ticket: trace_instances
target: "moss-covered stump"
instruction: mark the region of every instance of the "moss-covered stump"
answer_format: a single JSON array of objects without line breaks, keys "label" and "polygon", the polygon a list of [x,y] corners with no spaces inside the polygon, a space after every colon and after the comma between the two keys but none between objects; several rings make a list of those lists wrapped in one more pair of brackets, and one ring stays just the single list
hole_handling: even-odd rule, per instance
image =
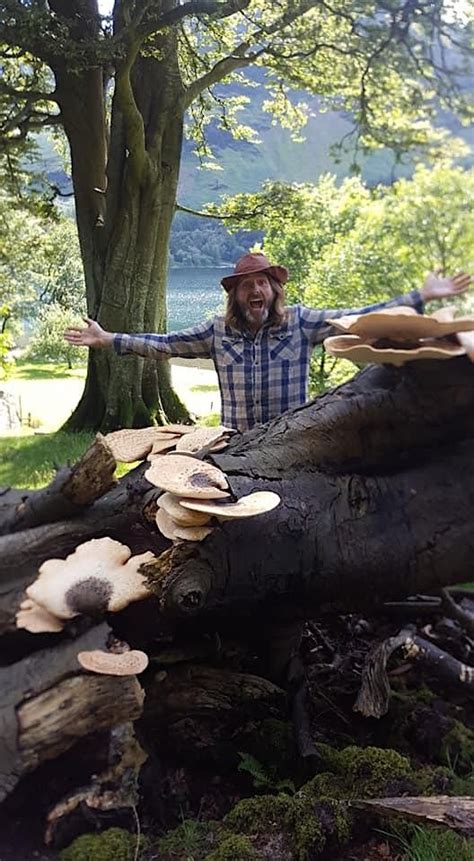
[{"label": "moss-covered stump", "polygon": [[85,834],[79,837],[68,847],[60,853],[60,861],[135,861],[135,859],[144,859],[148,853],[149,841],[142,836],[138,837],[120,828],[111,828],[99,834]]}]

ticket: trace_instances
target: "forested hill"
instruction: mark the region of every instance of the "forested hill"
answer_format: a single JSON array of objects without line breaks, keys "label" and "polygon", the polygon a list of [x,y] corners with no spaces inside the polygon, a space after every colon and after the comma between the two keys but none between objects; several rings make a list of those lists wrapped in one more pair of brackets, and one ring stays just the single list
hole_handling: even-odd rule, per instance
[{"label": "forested hill", "polygon": [[[337,160],[331,150],[351,129],[351,125],[340,113],[320,111],[317,99],[305,97],[310,109],[310,117],[299,142],[293,139],[291,131],[274,123],[271,115],[262,111],[262,103],[267,96],[263,88],[244,89],[234,85],[233,94],[249,96],[251,100],[239,114],[240,121],[256,132],[258,143],[237,140],[214,124],[207,126],[206,137],[215,157],[202,163],[194,152],[194,143],[187,139],[184,143],[178,202],[184,206],[199,210],[205,203],[219,201],[223,195],[257,191],[265,180],[288,182],[315,182],[323,174],[329,172],[342,178],[349,174],[353,157],[349,152]],[[261,237],[257,233],[230,235],[220,222],[178,212],[171,239],[170,258],[171,266],[216,266],[233,262]],[[396,164],[390,152],[377,152],[360,161],[362,176],[369,185],[392,183],[398,177],[411,174],[410,164]],[[43,163],[51,180],[65,190],[68,186],[68,179],[60,167],[59,159],[49,144],[42,139],[41,147]],[[470,165],[474,162],[474,129],[463,129],[451,119],[443,123],[455,134],[463,137],[471,148]]]}]

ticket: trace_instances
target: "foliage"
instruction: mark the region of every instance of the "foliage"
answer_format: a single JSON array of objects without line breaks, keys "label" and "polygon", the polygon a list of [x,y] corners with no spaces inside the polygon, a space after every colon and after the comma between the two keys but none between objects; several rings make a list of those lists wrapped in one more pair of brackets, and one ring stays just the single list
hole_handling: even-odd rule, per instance
[{"label": "foliage", "polygon": [[[461,270],[471,271],[474,267],[474,224],[471,216],[474,193],[474,171],[443,162],[431,169],[419,165],[411,179],[401,179],[392,185],[368,189],[359,178],[346,179],[338,186],[334,176],[324,176],[314,185],[268,183],[260,193],[238,195],[225,201],[222,210],[234,226],[243,224],[265,232],[264,248],[269,258],[287,266],[290,272],[287,294],[288,300],[326,309],[354,309],[405,293],[422,284],[427,272],[439,267],[449,273]],[[317,350],[313,360],[310,377],[312,395],[348,380],[355,372],[355,366],[343,360],[333,361]]]},{"label": "foliage", "polygon": [[41,308],[53,302],[62,307],[80,313],[85,313],[84,282],[76,229],[72,220],[64,217],[47,218],[29,210],[26,206],[18,204],[12,196],[0,195],[0,292],[3,302],[0,312],[3,329],[7,328],[15,334],[19,324],[26,320],[32,320]]},{"label": "foliage", "polygon": [[[12,360],[10,360],[8,355],[13,345],[12,339],[8,333],[0,333],[0,379],[7,377],[12,368]],[[2,309],[0,309],[0,314],[2,313]]]},{"label": "foliage", "polygon": [[238,770],[249,774],[252,779],[253,785],[255,789],[261,789],[272,792],[287,792],[292,795],[296,790],[294,782],[290,779],[279,779],[276,773],[276,769],[267,768],[255,757],[248,753],[239,752],[239,756],[241,760]]},{"label": "foliage", "polygon": [[[455,112],[467,122],[473,113],[463,75],[469,70],[472,34],[468,17],[447,0],[382,3],[371,0],[327,6],[316,0],[284,0],[270,4],[261,0],[215,0],[162,3],[116,3],[111,17],[101,15],[97,2],[61,1],[54,5],[8,0],[0,15],[8,84],[0,92],[0,144],[17,156],[38,129],[63,125],[70,148],[76,213],[86,288],[88,313],[111,331],[163,331],[166,324],[165,291],[168,244],[179,176],[183,124],[186,116],[201,159],[219,164],[203,133],[218,124],[239,139],[256,140],[259,132],[237,121],[256,82],[267,89],[267,97],[262,107],[268,121],[290,126],[297,137],[308,116],[308,106],[289,93],[305,90],[318,96],[322,106],[348,112],[355,130],[349,145],[358,150],[391,146],[399,158],[412,147],[431,155],[445,145],[444,135],[436,125],[441,111]],[[182,412],[164,374],[151,376],[147,363],[132,360],[118,371],[119,359],[111,354],[101,362],[90,359],[88,385],[70,426],[113,429],[125,418],[127,424],[142,424],[159,411]],[[242,73],[250,66],[260,66],[260,79]],[[235,83],[248,86],[249,96],[233,89]]]},{"label": "foliage", "polygon": [[247,252],[249,247],[256,241],[261,239],[261,232],[237,230],[233,235],[225,229],[220,221],[205,219],[188,214],[178,212],[174,220],[170,244],[170,265],[175,266],[217,266],[231,263]]},{"label": "foliage", "polygon": [[83,325],[79,317],[56,302],[40,311],[35,332],[28,346],[28,357],[33,359],[67,363],[68,368],[72,369],[73,365],[82,359],[80,352],[64,340],[64,330],[70,326],[79,326]]}]

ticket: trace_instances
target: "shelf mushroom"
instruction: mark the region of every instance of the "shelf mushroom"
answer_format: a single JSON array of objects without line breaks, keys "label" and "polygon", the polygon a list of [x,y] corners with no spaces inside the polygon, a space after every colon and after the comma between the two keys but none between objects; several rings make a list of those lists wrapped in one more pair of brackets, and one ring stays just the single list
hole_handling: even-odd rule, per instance
[{"label": "shelf mushroom", "polygon": [[452,307],[444,308],[430,315],[422,315],[409,307],[395,307],[372,312],[362,315],[347,315],[336,319],[328,320],[334,328],[345,333],[324,339],[324,346],[327,352],[336,357],[343,357],[359,363],[385,363],[400,366],[409,361],[425,359],[447,359],[468,354],[474,361],[474,318],[468,317],[455,318]]},{"label": "shelf mushroom", "polygon": [[58,619],[63,620],[69,619],[81,614],[91,614],[120,611],[131,603],[149,597],[150,593],[146,585],[144,576],[139,572],[140,566],[154,558],[153,553],[147,552],[133,557],[129,548],[109,537],[91,540],[80,545],[65,560],[55,559],[48,560],[41,565],[38,578],[27,588],[26,593],[28,597]]},{"label": "shelf mushroom", "polygon": [[159,509],[156,516],[156,523],[162,535],[172,541],[180,540],[197,541],[202,540],[212,533],[212,527],[202,525],[200,526],[183,526],[178,523],[163,509]]},{"label": "shelf mushroom", "polygon": [[179,503],[183,508],[194,511],[206,513],[210,516],[214,516],[220,519],[232,519],[252,517],[271,511],[278,506],[281,500],[278,494],[268,491],[258,491],[242,497],[237,502],[231,502],[215,500],[201,500],[181,499]]},{"label": "shelf mushroom", "polygon": [[20,608],[16,615],[16,624],[17,628],[26,630],[32,633],[57,633],[63,630],[64,626],[64,622],[49,612],[43,607],[30,598],[26,598],[20,605]]},{"label": "shelf mushroom", "polygon": [[212,499],[229,497],[227,478],[224,473],[216,467],[204,461],[182,454],[170,454],[165,457],[159,458],[157,462],[153,462],[145,474],[146,479],[152,484],[162,489],[179,496]]},{"label": "shelf mushroom", "polygon": [[474,329],[474,317],[461,317],[455,318],[452,313],[452,307],[448,307],[429,315],[420,314],[414,308],[398,306],[362,314],[347,315],[334,319],[327,320],[337,330],[349,335],[357,335],[363,338],[374,339],[386,338],[401,341],[406,341],[429,338],[439,338]]},{"label": "shelf mushroom", "polygon": [[195,510],[187,510],[181,506],[180,502],[182,498],[168,492],[164,492],[157,500],[159,508],[164,510],[172,519],[177,524],[184,527],[195,526],[203,526],[209,522],[211,514],[201,513]]},{"label": "shelf mushroom", "polygon": [[183,451],[196,452],[206,446],[212,446],[212,444],[227,443],[229,433],[234,432],[223,426],[215,427],[200,427],[195,429],[193,433],[181,437],[177,442],[176,447],[176,451]]},{"label": "shelf mushroom", "polygon": [[91,650],[77,653],[77,659],[82,668],[94,673],[99,674],[121,676],[137,675],[143,672],[148,665],[149,661],[148,656],[143,652],[139,650],[131,650],[119,653],[108,652],[100,650]]},{"label": "shelf mushroom", "polygon": [[425,359],[448,359],[466,354],[466,349],[457,343],[444,342],[439,339],[427,339],[406,345],[402,340],[397,344],[380,341],[370,342],[354,335],[333,336],[325,339],[324,346],[327,352],[334,357],[349,359],[357,363],[384,363],[400,366],[409,361]]}]

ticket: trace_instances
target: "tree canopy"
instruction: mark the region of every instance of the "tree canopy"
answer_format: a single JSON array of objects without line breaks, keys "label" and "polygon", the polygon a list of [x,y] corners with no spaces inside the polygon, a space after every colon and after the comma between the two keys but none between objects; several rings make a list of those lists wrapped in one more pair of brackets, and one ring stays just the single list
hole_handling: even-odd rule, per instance
[{"label": "tree canopy", "polygon": [[[4,82],[0,90],[0,145],[4,163],[20,157],[33,132],[49,127],[64,129],[70,148],[76,214],[86,288],[88,313],[112,331],[163,331],[166,325],[165,291],[170,227],[175,210],[184,122],[203,159],[212,158],[203,131],[213,121],[241,136],[253,137],[253,130],[238,124],[238,112],[256,82],[245,70],[256,65],[262,68],[258,81],[269,90],[265,108],[278,121],[298,132],[305,120],[306,104],[289,96],[290,90],[317,93],[324,105],[349,113],[355,129],[346,144],[358,148],[391,146],[399,156],[411,146],[431,152],[443,144],[443,133],[437,122],[439,110],[453,111],[468,120],[472,113],[466,84],[473,30],[463,11],[449,0],[435,0],[427,6],[422,0],[338,0],[334,4],[323,0],[203,0],[117,1],[110,16],[100,15],[96,0],[50,0],[48,5],[28,0],[5,0],[1,8],[0,33]],[[111,427],[146,424],[155,417],[177,418],[183,413],[173,396],[165,370],[135,357],[120,365],[115,357],[90,356],[86,391],[70,426]],[[236,82],[248,85],[248,95],[232,88]]]}]

